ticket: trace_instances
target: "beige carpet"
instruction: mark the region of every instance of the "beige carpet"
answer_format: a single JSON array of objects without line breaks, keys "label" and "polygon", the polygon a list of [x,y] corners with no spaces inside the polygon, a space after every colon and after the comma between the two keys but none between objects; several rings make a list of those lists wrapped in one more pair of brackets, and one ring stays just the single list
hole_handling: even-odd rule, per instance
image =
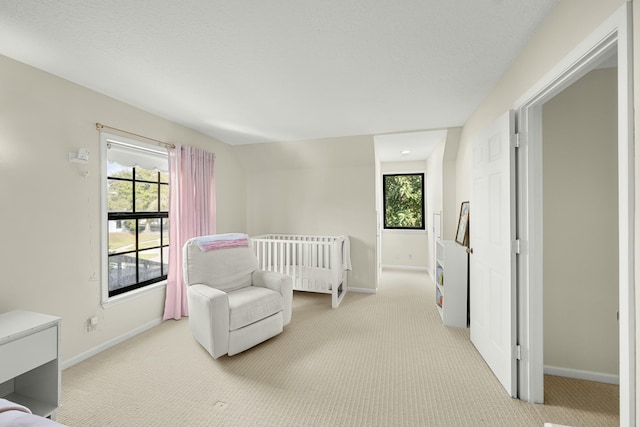
[{"label": "beige carpet", "polygon": [[434,305],[433,285],[424,272],[385,272],[378,294],[348,293],[338,309],[331,309],[329,295],[295,293],[293,320],[282,334],[240,355],[213,360],[193,339],[188,328],[188,319],[170,321],[64,371],[62,377],[62,405],[57,420],[72,426],[404,426],[543,426],[544,422],[576,426],[618,426],[618,386],[548,376],[545,383],[547,405],[536,405],[509,398],[468,339],[468,329],[447,328],[442,325]]}]

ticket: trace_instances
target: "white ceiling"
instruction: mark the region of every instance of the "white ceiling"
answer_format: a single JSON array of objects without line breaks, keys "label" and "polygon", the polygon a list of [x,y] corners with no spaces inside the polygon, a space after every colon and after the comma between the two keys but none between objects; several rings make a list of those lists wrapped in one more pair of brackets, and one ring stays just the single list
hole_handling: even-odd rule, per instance
[{"label": "white ceiling", "polygon": [[58,0],[54,1],[0,0],[0,53],[232,144],[301,140],[356,135],[385,134],[462,126],[559,0],[178,0]]},{"label": "white ceiling", "polygon": [[446,139],[447,135],[447,130],[438,130],[436,131],[426,131],[384,135],[378,135],[374,137],[374,143],[377,156],[380,161],[389,162],[414,161],[427,159],[436,147]]}]

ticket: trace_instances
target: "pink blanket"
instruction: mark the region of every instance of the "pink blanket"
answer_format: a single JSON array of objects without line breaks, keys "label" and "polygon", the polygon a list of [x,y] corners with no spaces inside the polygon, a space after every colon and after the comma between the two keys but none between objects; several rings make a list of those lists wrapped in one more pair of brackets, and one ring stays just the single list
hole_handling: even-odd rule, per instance
[{"label": "pink blanket", "polygon": [[223,234],[204,236],[197,237],[193,239],[202,252],[219,249],[241,247],[248,247],[249,243],[248,235],[241,233],[226,233],[228,234]]}]

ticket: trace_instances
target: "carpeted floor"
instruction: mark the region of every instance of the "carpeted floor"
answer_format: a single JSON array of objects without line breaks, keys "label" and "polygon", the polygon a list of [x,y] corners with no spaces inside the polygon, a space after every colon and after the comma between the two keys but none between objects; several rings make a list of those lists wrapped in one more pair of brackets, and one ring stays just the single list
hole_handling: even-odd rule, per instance
[{"label": "carpeted floor", "polygon": [[294,294],[293,321],[282,334],[239,355],[214,360],[193,339],[188,328],[188,319],[167,322],[64,371],[62,375],[62,404],[57,420],[72,426],[397,426],[540,426],[547,422],[575,426],[618,426],[618,386],[554,377],[546,377],[545,405],[529,404],[509,397],[469,341],[468,329],[446,328],[442,324],[434,306],[433,284],[424,272],[385,272],[378,294],[348,293],[339,308],[331,309],[329,295],[302,293]]}]

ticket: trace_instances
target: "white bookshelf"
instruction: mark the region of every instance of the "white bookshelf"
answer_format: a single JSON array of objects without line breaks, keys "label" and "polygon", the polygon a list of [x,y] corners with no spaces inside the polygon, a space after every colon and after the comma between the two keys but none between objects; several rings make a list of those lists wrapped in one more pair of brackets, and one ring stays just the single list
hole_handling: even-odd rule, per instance
[{"label": "white bookshelf", "polygon": [[463,327],[467,327],[467,279],[468,255],[465,247],[452,240],[439,240],[436,244],[436,262],[435,271],[436,293],[436,306],[445,326]]}]

